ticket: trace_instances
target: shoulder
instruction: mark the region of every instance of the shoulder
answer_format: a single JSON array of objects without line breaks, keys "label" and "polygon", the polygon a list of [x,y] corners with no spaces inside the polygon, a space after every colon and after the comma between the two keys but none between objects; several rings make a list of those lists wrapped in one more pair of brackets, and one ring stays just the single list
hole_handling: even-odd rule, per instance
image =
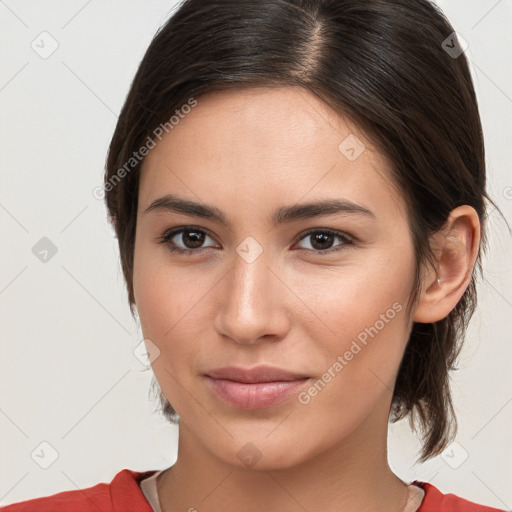
[{"label": "shoulder", "polygon": [[413,483],[421,488],[426,492],[422,503],[417,512],[504,512],[504,509],[497,509],[478,504],[464,499],[453,494],[443,494],[441,491],[431,484],[418,481],[414,481]]},{"label": "shoulder", "polygon": [[126,510],[137,512],[153,512],[140,489],[139,480],[151,476],[156,470],[141,472],[124,469],[116,474],[110,483],[100,483],[88,488],[66,491],[52,495],[28,500],[0,507],[1,512],[83,512],[120,512]]}]

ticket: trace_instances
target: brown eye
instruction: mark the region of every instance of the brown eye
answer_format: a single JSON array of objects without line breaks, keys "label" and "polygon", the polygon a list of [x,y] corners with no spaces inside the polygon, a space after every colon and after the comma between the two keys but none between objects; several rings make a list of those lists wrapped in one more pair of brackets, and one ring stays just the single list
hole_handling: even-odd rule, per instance
[{"label": "brown eye", "polygon": [[167,232],[158,239],[158,243],[165,244],[171,252],[176,252],[182,254],[192,254],[200,251],[210,246],[203,247],[206,238],[211,238],[204,230],[193,227],[182,227],[184,228],[174,229]]},{"label": "brown eye", "polygon": [[205,239],[207,235],[203,232],[195,230],[183,230],[181,233],[181,237],[180,241],[187,247],[184,248],[189,248],[194,249],[198,248],[203,244]]},{"label": "brown eye", "polygon": [[[317,229],[308,232],[300,239],[308,241],[311,248],[303,248],[303,250],[309,252],[328,253],[340,250],[347,246],[353,245],[354,241],[343,233],[328,229]],[[333,245],[337,239],[342,242],[340,243]]]}]

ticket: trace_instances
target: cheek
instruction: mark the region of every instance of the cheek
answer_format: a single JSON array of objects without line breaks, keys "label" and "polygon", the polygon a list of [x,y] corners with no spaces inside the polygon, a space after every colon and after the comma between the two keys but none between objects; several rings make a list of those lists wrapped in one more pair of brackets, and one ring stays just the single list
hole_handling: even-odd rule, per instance
[{"label": "cheek", "polygon": [[162,247],[148,248],[149,242],[145,245],[136,241],[134,263],[134,295],[144,337],[152,340],[162,350],[162,337],[177,321],[181,302],[178,294],[171,292],[177,289],[173,282],[176,276],[171,274],[170,269],[166,268],[162,261],[158,256],[162,251]]},{"label": "cheek", "polygon": [[414,256],[411,248],[407,245],[394,254],[378,254],[372,263],[360,268],[353,267],[344,272],[333,272],[328,279],[309,281],[308,287],[302,289],[301,297],[311,310],[310,319],[303,321],[302,327],[309,331],[309,338],[315,342],[314,351],[321,351],[324,372],[320,377],[319,389],[330,387],[330,392],[323,393],[326,407],[332,399],[332,405],[343,402],[344,406],[360,409],[371,405],[381,393],[391,393],[409,334],[409,320],[405,312],[414,277]]},{"label": "cheek", "polygon": [[150,338],[158,346],[167,344],[165,340],[176,339],[175,333],[183,329],[191,315],[194,306],[200,299],[200,292],[190,282],[186,282],[179,278],[180,274],[158,270],[158,267],[146,268],[138,272],[136,284],[134,281],[134,292],[142,328],[145,336]]},{"label": "cheek", "polygon": [[172,266],[166,260],[165,250],[160,247],[156,249],[142,248],[136,255],[134,263],[134,294],[144,338],[150,339],[158,348],[162,357],[155,360],[153,366],[154,371],[159,381],[162,373],[168,370],[174,375],[179,371],[180,375],[189,365],[180,364],[180,362],[193,359],[195,352],[200,349],[195,345],[202,339],[201,332],[204,328],[206,320],[203,316],[205,312],[204,307],[207,302],[207,291],[215,285],[215,279],[206,273],[193,279],[186,267]]},{"label": "cheek", "polygon": [[[378,250],[368,258],[355,258],[344,267],[328,269],[324,272],[312,271],[306,276],[290,275],[288,282],[307,307],[309,311],[310,321],[331,337],[344,340],[351,339],[377,322],[381,325],[380,316],[384,315],[383,320],[387,328],[391,323],[396,324],[404,321],[405,308],[411,291],[414,277],[414,261],[411,247],[405,246],[393,254]],[[399,322],[385,322],[390,318],[394,319],[399,306],[392,307],[397,302],[403,310]],[[333,348],[338,348],[335,341]],[[307,321],[302,326],[307,327]]]},{"label": "cheek", "polygon": [[316,334],[316,346],[312,349],[318,351],[323,342],[323,365],[318,366],[318,373],[311,385],[298,399],[305,409],[299,409],[309,418],[325,417],[324,429],[332,433],[333,437],[345,436],[361,425],[376,407],[383,407],[387,401],[391,402],[394,384],[405,346],[408,334],[405,306],[397,301],[391,304],[384,299],[382,309],[374,303],[360,312],[355,306],[338,315],[336,334],[327,341]]}]

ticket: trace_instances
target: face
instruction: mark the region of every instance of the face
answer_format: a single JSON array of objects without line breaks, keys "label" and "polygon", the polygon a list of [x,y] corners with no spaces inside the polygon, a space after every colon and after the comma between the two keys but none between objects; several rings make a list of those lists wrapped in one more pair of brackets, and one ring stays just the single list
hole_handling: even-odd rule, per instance
[{"label": "face", "polygon": [[[385,436],[393,386],[412,324],[405,310],[413,286],[414,255],[405,202],[391,182],[387,160],[373,148],[368,138],[313,94],[299,87],[216,92],[201,97],[146,157],[141,174],[134,260],[134,294],[143,334],[160,352],[151,364],[161,389],[180,416],[181,424],[209,452],[227,463],[243,466],[249,457],[259,457],[258,468],[290,467],[335,447],[341,449],[374,436]],[[239,376],[214,379],[205,375],[225,366],[249,369],[265,364],[306,378],[283,381],[284,377],[263,373],[272,383],[237,383]],[[174,201],[156,201],[171,193]]]}]

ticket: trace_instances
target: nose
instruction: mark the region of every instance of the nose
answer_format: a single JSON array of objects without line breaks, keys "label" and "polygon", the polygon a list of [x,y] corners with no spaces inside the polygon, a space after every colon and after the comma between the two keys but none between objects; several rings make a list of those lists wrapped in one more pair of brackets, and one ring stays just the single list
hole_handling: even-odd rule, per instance
[{"label": "nose", "polygon": [[224,278],[223,286],[219,287],[217,293],[223,294],[218,299],[218,307],[214,324],[217,331],[221,336],[226,337],[240,344],[255,344],[264,340],[275,339],[283,339],[290,327],[289,308],[293,306],[293,293],[289,291],[285,284],[277,266],[268,261],[263,252],[255,261],[249,263],[237,254],[232,268]]}]

